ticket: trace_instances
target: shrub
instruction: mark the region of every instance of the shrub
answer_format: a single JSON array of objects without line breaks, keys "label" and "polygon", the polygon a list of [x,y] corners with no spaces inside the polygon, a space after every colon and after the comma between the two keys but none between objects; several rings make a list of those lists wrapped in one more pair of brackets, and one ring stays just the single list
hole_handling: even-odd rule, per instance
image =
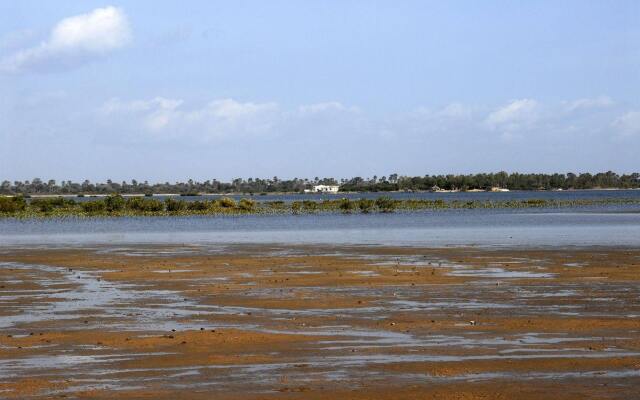
[{"label": "shrub", "polygon": [[375,204],[373,200],[363,198],[358,201],[358,206],[362,213],[369,213]]},{"label": "shrub", "polygon": [[377,198],[375,202],[377,207],[383,212],[387,213],[392,212],[395,210],[397,204],[394,200],[387,196],[385,196]]},{"label": "shrub", "polygon": [[186,206],[188,210],[195,211],[203,211],[208,209],[208,205],[207,202],[199,201],[195,201],[191,202],[188,202]]},{"label": "shrub", "polygon": [[41,212],[47,213],[53,211],[54,207],[51,202],[47,201],[34,201],[33,203],[32,201],[32,206],[36,207]]},{"label": "shrub", "polygon": [[318,205],[315,201],[309,200],[304,200],[302,203],[304,209],[308,211],[313,211],[317,210],[318,206]]},{"label": "shrub", "polygon": [[137,211],[148,212],[156,212],[164,210],[164,205],[161,201],[154,199],[150,199],[135,197],[136,198],[131,198],[126,201],[126,205],[129,209]]},{"label": "shrub", "polygon": [[30,204],[32,207],[37,209],[42,212],[49,212],[56,208],[61,208],[70,205],[74,205],[76,201],[70,200],[66,200],[62,197],[58,197],[54,198],[38,198],[31,201]]},{"label": "shrub", "polygon": [[224,197],[217,201],[219,202],[220,207],[227,208],[232,208],[236,206],[236,202],[232,199],[227,197]]},{"label": "shrub", "polygon": [[26,200],[22,197],[0,197],[0,212],[5,212],[10,213],[24,210],[26,206]]},{"label": "shrub", "polygon": [[355,206],[356,205],[347,198],[341,198],[339,202],[339,207],[342,211],[344,213],[350,213],[351,211]]},{"label": "shrub", "polygon": [[547,202],[545,199],[528,199],[527,201],[526,199],[526,204],[529,206],[539,207],[544,206],[548,203]]},{"label": "shrub", "polygon": [[165,201],[165,206],[167,211],[172,212],[177,212],[186,209],[187,206],[185,202],[181,200],[177,200],[170,198],[166,198]]},{"label": "shrub", "polygon": [[107,211],[112,212],[119,211],[123,209],[125,205],[125,201],[123,197],[118,194],[114,194],[109,196],[104,199],[105,207]]},{"label": "shrub", "polygon": [[242,198],[239,203],[239,208],[245,211],[251,211],[256,206],[256,202],[252,200]]},{"label": "shrub", "polygon": [[82,210],[88,213],[96,213],[101,212],[105,210],[105,202],[100,200],[95,200],[97,201],[88,201],[81,204]]},{"label": "shrub", "polygon": [[291,203],[291,210],[293,214],[297,214],[300,212],[301,208],[301,202],[295,201]]},{"label": "shrub", "polygon": [[284,201],[283,201],[277,200],[279,201],[269,201],[265,203],[267,206],[273,209],[283,209],[285,208],[285,204]]}]

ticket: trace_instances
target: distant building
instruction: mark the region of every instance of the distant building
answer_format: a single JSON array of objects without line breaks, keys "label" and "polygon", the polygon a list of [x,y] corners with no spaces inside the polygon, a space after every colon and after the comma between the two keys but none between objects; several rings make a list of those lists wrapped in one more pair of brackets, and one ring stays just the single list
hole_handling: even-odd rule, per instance
[{"label": "distant building", "polygon": [[491,190],[491,192],[509,192],[509,189],[500,187],[492,187]]},{"label": "distant building", "polygon": [[339,189],[339,185],[316,185],[310,190],[305,190],[305,192],[320,193],[338,193]]}]

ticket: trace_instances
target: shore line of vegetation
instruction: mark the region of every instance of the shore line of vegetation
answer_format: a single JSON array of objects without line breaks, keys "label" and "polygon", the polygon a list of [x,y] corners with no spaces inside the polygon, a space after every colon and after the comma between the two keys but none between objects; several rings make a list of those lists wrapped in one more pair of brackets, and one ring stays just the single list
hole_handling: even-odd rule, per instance
[{"label": "shore line of vegetation", "polygon": [[153,183],[135,180],[118,182],[110,180],[103,182],[91,182],[87,180],[82,182],[47,180],[36,178],[29,181],[0,181],[0,195],[33,195],[42,194],[55,195],[142,194],[154,194],[171,193],[185,195],[202,193],[213,194],[231,193],[236,194],[299,193],[313,190],[318,185],[338,186],[340,192],[387,192],[404,191],[455,190],[459,191],[490,190],[494,188],[517,190],[627,189],[640,188],[640,172],[619,174],[612,171],[592,173],[513,173],[501,172],[494,173],[482,173],[462,175],[447,174],[443,175],[405,176],[394,173],[387,176],[353,177],[349,179],[321,178],[306,179],[301,178],[281,179],[275,176],[271,178],[237,178],[227,182],[211,179],[203,181],[189,180],[185,182],[161,182]]},{"label": "shore line of vegetation", "polygon": [[338,199],[317,201],[309,200],[287,202],[281,201],[267,201],[259,202],[246,198],[237,201],[228,197],[212,200],[186,201],[169,197],[163,200],[143,197],[132,197],[126,198],[120,195],[110,195],[99,199],[80,202],[63,197],[26,199],[22,197],[0,197],[0,218],[38,218],[75,216],[79,217],[168,216],[210,215],[246,215],[336,213],[350,214],[355,213],[382,213],[455,209],[484,209],[559,208],[565,208],[610,205],[640,205],[640,199],[589,199],[567,200],[534,199],[518,200],[456,200],[394,199],[384,196],[373,199]]}]

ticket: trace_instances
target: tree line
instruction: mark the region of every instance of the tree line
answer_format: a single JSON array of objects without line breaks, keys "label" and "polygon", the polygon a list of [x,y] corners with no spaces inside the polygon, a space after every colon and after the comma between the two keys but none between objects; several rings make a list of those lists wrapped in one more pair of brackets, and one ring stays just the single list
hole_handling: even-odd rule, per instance
[{"label": "tree line", "polygon": [[535,174],[510,173],[504,172],[461,175],[446,175],[402,176],[394,173],[388,176],[366,178],[356,177],[348,179],[322,178],[307,179],[297,178],[290,179],[268,178],[238,178],[226,183],[213,178],[202,182],[197,181],[153,183],[146,181],[140,182],[136,180],[117,182],[110,180],[98,183],[87,180],[81,183],[65,180],[59,183],[54,180],[45,181],[39,178],[28,181],[3,181],[0,186],[0,194],[11,195],[49,194],[54,195],[101,194],[162,194],[173,193],[186,195],[202,193],[235,193],[256,194],[280,192],[302,192],[316,185],[340,185],[340,191],[380,192],[393,191],[425,191],[437,188],[448,190],[458,190],[489,189],[493,187],[505,188],[511,190],[533,190],[619,188],[640,188],[640,173],[620,174],[609,171],[595,174],[587,173],[577,174],[573,173]]}]

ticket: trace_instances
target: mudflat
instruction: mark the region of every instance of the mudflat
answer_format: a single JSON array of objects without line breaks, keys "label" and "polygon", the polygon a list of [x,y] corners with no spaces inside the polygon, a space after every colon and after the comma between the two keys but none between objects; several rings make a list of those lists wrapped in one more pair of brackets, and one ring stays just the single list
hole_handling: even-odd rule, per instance
[{"label": "mudflat", "polygon": [[204,246],[109,245],[80,247],[0,248],[0,398],[52,398],[247,399],[306,398],[393,399],[636,399],[640,392],[640,249],[602,247],[529,249],[444,248],[272,245]]}]

